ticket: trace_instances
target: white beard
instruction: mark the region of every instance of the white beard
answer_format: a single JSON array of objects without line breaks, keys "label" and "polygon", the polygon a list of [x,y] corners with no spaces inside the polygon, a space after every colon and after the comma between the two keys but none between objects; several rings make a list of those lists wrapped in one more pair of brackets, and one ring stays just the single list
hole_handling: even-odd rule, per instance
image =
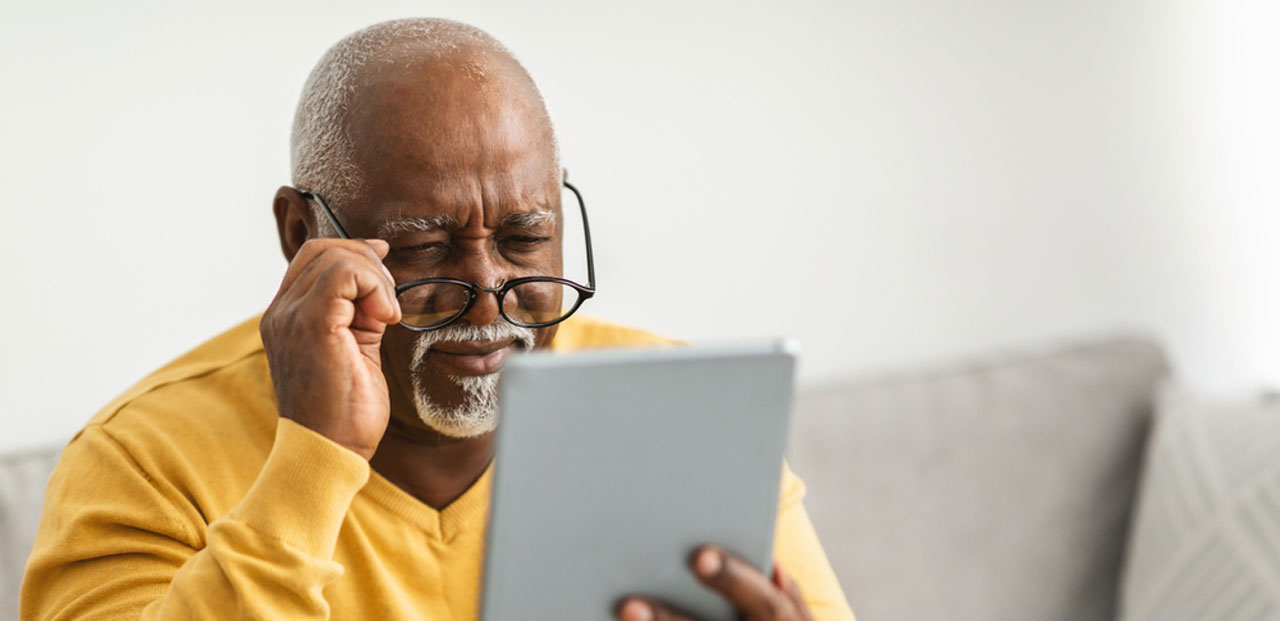
[{"label": "white beard", "polygon": [[497,386],[500,372],[479,376],[448,376],[463,391],[463,398],[457,406],[447,407],[433,401],[423,385],[422,376],[425,370],[427,353],[431,346],[440,342],[489,341],[513,338],[527,349],[532,349],[535,343],[535,336],[532,329],[516,326],[500,318],[493,323],[480,327],[461,323],[421,334],[414,346],[410,373],[414,404],[420,419],[431,428],[446,436],[458,438],[474,437],[493,431],[498,423],[498,407]]}]

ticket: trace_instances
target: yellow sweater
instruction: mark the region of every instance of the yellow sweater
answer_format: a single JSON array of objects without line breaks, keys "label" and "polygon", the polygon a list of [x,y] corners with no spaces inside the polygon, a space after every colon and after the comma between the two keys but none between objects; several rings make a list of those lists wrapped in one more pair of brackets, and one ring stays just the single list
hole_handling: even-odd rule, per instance
[{"label": "yellow sweater", "polygon": [[[255,318],[211,340],[149,376],[99,412],[67,446],[48,486],[44,513],[22,588],[22,619],[433,619],[476,618],[492,467],[460,498],[441,511],[430,508],[380,476],[358,455],[297,424],[280,418]],[[785,471],[775,545],[775,559],[798,580],[817,619],[853,619],[802,505],[803,483]],[[562,324],[553,347],[567,349],[659,343],[654,335],[585,319],[572,319]]]}]

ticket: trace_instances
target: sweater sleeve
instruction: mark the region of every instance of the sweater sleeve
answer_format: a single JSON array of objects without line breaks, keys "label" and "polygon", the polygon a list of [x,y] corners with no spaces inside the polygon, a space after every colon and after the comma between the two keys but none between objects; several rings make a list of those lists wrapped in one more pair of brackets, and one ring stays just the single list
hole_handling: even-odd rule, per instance
[{"label": "sweater sleeve", "polygon": [[806,601],[816,621],[853,621],[854,616],[817,536],[802,502],[806,490],[804,484],[784,463],[780,504],[776,529],[774,553],[775,562],[798,583]]},{"label": "sweater sleeve", "polygon": [[211,618],[326,619],[330,611],[321,591],[344,571],[331,557],[348,507],[369,476],[369,464],[358,455],[293,422],[280,419],[271,451],[253,486],[228,514],[206,525],[182,493],[150,475],[100,426],[88,426],[67,448],[47,487],[45,508],[22,588],[21,619],[207,619]]}]

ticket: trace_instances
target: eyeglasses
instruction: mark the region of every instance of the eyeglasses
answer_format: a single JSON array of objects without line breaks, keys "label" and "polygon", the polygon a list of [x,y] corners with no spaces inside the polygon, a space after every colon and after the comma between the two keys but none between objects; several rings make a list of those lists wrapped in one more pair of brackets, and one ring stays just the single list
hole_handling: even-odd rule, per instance
[{"label": "eyeglasses", "polygon": [[[433,331],[449,325],[467,314],[482,293],[491,293],[497,296],[501,315],[512,324],[528,328],[547,327],[566,320],[596,293],[593,256],[590,233],[584,201],[578,189],[566,180],[562,183],[576,199],[581,214],[586,248],[587,286],[582,285],[570,280],[553,276],[532,276],[513,279],[495,287],[485,287],[478,284],[450,278],[424,278],[397,285],[395,290],[402,312],[401,326],[416,332]],[[316,193],[298,189],[304,199],[315,200],[341,239],[352,239],[322,197]]]}]

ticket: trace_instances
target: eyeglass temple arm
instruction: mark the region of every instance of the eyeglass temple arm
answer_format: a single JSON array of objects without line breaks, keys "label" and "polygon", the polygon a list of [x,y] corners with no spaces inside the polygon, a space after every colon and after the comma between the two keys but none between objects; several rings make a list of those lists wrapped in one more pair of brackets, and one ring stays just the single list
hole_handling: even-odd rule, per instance
[{"label": "eyeglass temple arm", "polygon": [[305,199],[309,199],[313,200],[318,204],[328,220],[340,237],[344,239],[351,239],[351,237],[339,221],[336,216],[322,198],[318,195],[309,191],[299,190],[299,194]]},{"label": "eyeglass temple arm", "polygon": [[588,277],[588,285],[593,292],[596,288],[592,244],[588,218],[584,201],[581,194],[577,188],[567,181],[567,169],[562,184],[574,193],[580,208],[586,244],[586,253]]}]

